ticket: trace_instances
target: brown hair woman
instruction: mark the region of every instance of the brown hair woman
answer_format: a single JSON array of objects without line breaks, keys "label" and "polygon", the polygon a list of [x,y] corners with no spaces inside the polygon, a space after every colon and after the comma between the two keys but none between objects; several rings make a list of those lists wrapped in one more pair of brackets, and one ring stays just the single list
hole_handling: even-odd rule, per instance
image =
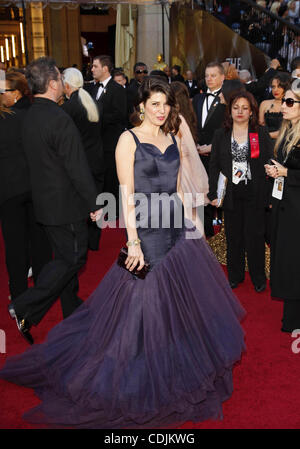
[{"label": "brown hair woman", "polygon": [[268,203],[268,186],[264,172],[264,165],[272,155],[272,142],[266,130],[258,125],[258,107],[253,95],[245,91],[240,91],[231,97],[227,106],[225,117],[224,128],[216,131],[213,139],[210,167],[209,190],[208,197],[213,205],[218,205],[217,192],[217,185],[220,172],[227,177],[227,184],[226,193],[223,204],[225,232],[227,245],[227,264],[229,280],[232,288],[236,288],[244,280],[245,272],[245,253],[247,257],[250,276],[256,292],[262,292],[266,287],[265,264],[265,242],[264,238],[265,226],[265,208]]},{"label": "brown hair woman", "polygon": [[[22,376],[22,384],[40,391],[39,385],[43,385],[42,403],[25,415],[31,420],[62,427],[89,428],[158,427],[162,425],[177,425],[188,420],[201,421],[222,416],[222,403],[232,395],[232,371],[234,363],[240,359],[244,346],[243,331],[239,323],[244,313],[230,288],[222,270],[203,237],[187,238],[187,225],[173,219],[182,213],[182,203],[177,196],[180,159],[178,137],[174,137],[180,123],[175,101],[168,84],[163,81],[149,78],[141,85],[139,109],[141,124],[121,134],[116,150],[117,169],[122,192],[123,212],[127,233],[127,252],[126,269],[115,262],[90,298],[69,317],[51,330],[49,338],[45,343],[32,348],[23,355],[8,360],[0,373],[0,377],[16,382],[26,365],[26,376]],[[150,270],[144,280],[133,274],[133,269],[143,267],[145,260],[150,264]]]}]

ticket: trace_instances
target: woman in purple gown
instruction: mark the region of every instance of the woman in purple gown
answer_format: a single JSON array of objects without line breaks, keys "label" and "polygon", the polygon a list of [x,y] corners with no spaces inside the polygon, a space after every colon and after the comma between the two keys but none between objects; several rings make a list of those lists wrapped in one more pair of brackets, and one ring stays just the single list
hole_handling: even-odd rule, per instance
[{"label": "woman in purple gown", "polygon": [[[234,295],[220,267],[204,237],[187,229],[187,222],[182,220],[184,209],[181,199],[183,195],[178,174],[180,166],[180,142],[176,136],[180,122],[174,97],[168,84],[161,80],[149,77],[140,88],[140,125],[121,135],[116,150],[117,169],[122,192],[123,211],[128,239],[127,270],[115,263],[89,298],[68,318],[53,328],[43,344],[33,346],[23,354],[10,358],[0,373],[1,378],[34,389],[41,400],[41,404],[24,415],[27,420],[54,428],[148,428],[179,425],[186,421],[200,421],[222,417],[222,402],[228,399],[233,392],[232,377],[233,364],[239,360],[244,349],[244,333],[239,323],[245,312]],[[150,263],[150,271],[143,280],[129,272],[136,267],[142,269],[144,262]],[[140,205],[133,206],[129,200],[132,193]],[[166,207],[168,197],[173,198]]]}]

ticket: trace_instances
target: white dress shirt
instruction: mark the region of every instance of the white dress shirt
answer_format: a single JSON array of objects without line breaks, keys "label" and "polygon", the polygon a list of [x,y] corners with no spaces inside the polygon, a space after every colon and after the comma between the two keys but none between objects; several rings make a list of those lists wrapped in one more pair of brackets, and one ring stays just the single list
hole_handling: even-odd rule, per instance
[{"label": "white dress shirt", "polygon": [[[208,112],[215,98],[213,96],[209,96],[207,97],[206,97],[203,103],[202,116],[202,127],[204,127],[204,124],[208,114]],[[217,90],[212,91],[209,89],[207,89],[207,93],[211,93],[215,95],[220,89],[215,89]]]},{"label": "white dress shirt", "polygon": [[100,83],[104,86],[102,87],[101,85],[99,88],[96,96],[96,100],[98,100],[102,94],[104,90],[106,87],[106,86],[112,77],[111,76],[109,77],[105,80]]}]

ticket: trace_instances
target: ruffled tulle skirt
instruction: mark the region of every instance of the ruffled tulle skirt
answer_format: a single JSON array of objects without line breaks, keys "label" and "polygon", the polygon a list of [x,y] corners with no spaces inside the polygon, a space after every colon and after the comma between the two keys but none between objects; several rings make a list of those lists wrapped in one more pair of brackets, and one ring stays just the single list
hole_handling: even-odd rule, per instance
[{"label": "ruffled tulle skirt", "polygon": [[211,418],[222,418],[222,402],[228,399],[233,392],[232,371],[234,363],[240,360],[244,348],[244,334],[240,324],[244,311],[234,295],[218,263],[204,239],[187,240],[183,236],[160,262],[153,269],[144,280],[137,279],[115,263],[93,293],[76,312],[53,328],[43,344],[34,345],[21,355],[10,358],[0,373],[1,378],[34,389],[42,403],[25,414],[25,419],[34,423],[41,423],[51,428],[148,428],[180,425],[186,421],[198,422]]}]

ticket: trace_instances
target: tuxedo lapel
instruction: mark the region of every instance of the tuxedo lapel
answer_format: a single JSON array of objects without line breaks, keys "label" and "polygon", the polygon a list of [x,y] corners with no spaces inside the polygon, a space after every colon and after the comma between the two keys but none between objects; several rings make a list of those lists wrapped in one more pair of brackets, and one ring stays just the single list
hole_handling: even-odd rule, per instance
[{"label": "tuxedo lapel", "polygon": [[103,100],[103,98],[106,93],[106,89],[103,89],[103,90],[97,101],[98,101],[102,102]]},{"label": "tuxedo lapel", "polygon": [[201,129],[202,127],[202,118],[203,104],[206,97],[205,97],[204,93],[199,99],[197,106],[197,112],[198,122]]},{"label": "tuxedo lapel", "polygon": [[104,97],[104,95],[108,94],[107,93],[108,87],[109,82],[105,88],[103,88],[102,92],[97,101],[102,102]]},{"label": "tuxedo lapel", "polygon": [[220,102],[219,96],[217,96],[214,100],[209,110],[205,121],[204,126],[205,127],[208,121],[209,121],[216,109],[216,108]]},{"label": "tuxedo lapel", "polygon": [[104,88],[103,89],[103,90],[98,100],[98,101],[103,102],[105,96],[109,94],[112,86],[114,83],[113,79],[111,78]]}]

